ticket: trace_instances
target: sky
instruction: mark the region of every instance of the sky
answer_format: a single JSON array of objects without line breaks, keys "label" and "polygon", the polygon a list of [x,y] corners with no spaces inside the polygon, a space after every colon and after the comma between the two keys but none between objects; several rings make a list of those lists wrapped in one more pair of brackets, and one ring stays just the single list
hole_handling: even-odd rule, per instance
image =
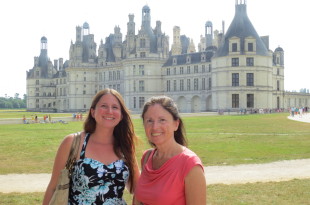
[{"label": "sky", "polygon": [[[127,30],[128,14],[135,14],[136,34],[141,26],[142,7],[147,4],[151,10],[151,25],[154,29],[157,20],[162,22],[162,31],[169,36],[170,49],[173,38],[173,26],[180,26],[181,34],[193,39],[197,52],[201,34],[204,35],[205,23],[210,20],[213,24],[213,30],[222,31],[222,21],[225,21],[225,31],[227,31],[235,13],[235,6],[236,0],[129,0],[115,0],[111,1],[99,0],[12,0],[0,2],[0,22],[1,28],[0,39],[2,39],[0,53],[1,60],[0,67],[0,97],[14,97],[17,92],[21,98],[26,92],[26,72],[33,68],[34,62],[34,57],[40,55],[40,40],[43,35],[48,39],[48,55],[51,61],[61,58],[68,60],[71,41],[75,42],[76,26],[82,26],[84,22],[88,22],[90,27],[90,33],[94,35],[98,50],[101,39],[105,40],[113,32],[115,26],[120,26],[124,41]],[[307,0],[284,1],[280,0],[246,0],[248,16],[259,36],[269,36],[269,48],[274,51],[279,46],[284,49],[285,61],[285,90],[292,91],[298,91],[302,88],[310,89],[310,64],[306,63],[309,57],[308,49],[310,45],[309,41],[310,31],[309,24],[310,14]]]}]

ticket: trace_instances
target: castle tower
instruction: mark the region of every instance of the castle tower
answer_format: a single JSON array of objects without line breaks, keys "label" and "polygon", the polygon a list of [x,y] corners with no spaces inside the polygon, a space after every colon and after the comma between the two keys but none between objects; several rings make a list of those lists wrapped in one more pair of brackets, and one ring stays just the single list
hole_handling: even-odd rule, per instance
[{"label": "castle tower", "polygon": [[180,27],[176,26],[174,26],[173,31],[173,42],[171,50],[172,55],[180,55],[182,51],[182,49],[180,37]]},{"label": "castle tower", "polygon": [[47,43],[47,39],[44,35],[41,39],[41,46],[40,44],[41,49],[39,59],[38,66],[45,70],[46,71],[48,67],[48,59],[47,50],[48,52],[47,47],[48,47]]},{"label": "castle tower", "polygon": [[127,55],[128,57],[131,52],[135,47],[135,29],[134,14],[129,14],[128,16],[129,20],[127,24],[127,31],[126,40],[127,44],[126,47]]},{"label": "castle tower", "polygon": [[188,47],[187,52],[188,53],[192,53],[196,52],[195,46],[192,38]]},{"label": "castle tower", "polygon": [[206,44],[206,48],[209,48],[207,47],[212,46],[213,34],[213,26],[211,21],[207,21],[205,25],[205,34]]},{"label": "castle tower", "polygon": [[83,25],[83,36],[86,36],[90,34],[90,30],[89,25],[86,21]]},{"label": "castle tower", "polygon": [[79,26],[77,26],[76,29],[76,42],[81,42],[82,38],[82,28]]},{"label": "castle tower", "polygon": [[148,5],[145,5],[142,9],[142,28],[143,26],[146,30],[147,29],[151,28],[151,20],[150,9]]}]

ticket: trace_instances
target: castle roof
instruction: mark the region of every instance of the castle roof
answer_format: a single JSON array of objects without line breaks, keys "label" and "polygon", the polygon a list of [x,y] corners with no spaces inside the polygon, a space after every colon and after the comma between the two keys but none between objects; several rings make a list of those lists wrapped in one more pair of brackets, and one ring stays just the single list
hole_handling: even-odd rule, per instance
[{"label": "castle roof", "polygon": [[266,56],[268,55],[268,50],[263,42],[257,33],[255,29],[247,15],[246,6],[245,2],[242,4],[236,4],[235,7],[235,14],[234,18],[227,31],[224,37],[224,41],[222,45],[220,46],[216,55],[216,56],[220,57],[223,56],[227,56],[229,51],[229,39],[233,37],[237,37],[240,38],[240,44],[241,42],[240,49],[242,55],[244,52],[245,44],[244,46],[245,38],[250,37],[254,37],[256,40],[256,54]]}]

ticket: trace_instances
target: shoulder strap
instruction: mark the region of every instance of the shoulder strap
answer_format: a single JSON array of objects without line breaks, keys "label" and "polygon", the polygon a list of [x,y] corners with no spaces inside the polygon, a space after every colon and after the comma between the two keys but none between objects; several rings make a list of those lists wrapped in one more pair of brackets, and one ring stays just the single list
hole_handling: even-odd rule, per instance
[{"label": "shoulder strap", "polygon": [[66,167],[69,171],[70,173],[72,168],[72,167],[74,163],[76,160],[77,154],[79,149],[80,143],[81,134],[79,131],[77,134],[76,132],[73,140],[73,141],[71,145],[70,151],[66,165]]},{"label": "shoulder strap", "polygon": [[147,162],[150,155],[153,150],[154,149],[151,149],[147,150],[144,156],[143,164],[142,165],[141,169],[143,170],[144,167]]}]

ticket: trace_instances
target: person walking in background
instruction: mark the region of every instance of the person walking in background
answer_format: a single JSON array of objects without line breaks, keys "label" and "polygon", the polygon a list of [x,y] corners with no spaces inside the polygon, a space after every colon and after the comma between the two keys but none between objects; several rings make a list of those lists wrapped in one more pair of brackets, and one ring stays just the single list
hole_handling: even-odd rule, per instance
[{"label": "person walking in background", "polygon": [[23,115],[23,123],[26,124],[27,124],[26,117],[27,116]]},{"label": "person walking in background", "polygon": [[143,123],[146,135],[150,143],[155,148],[144,152],[141,162],[141,175],[138,181],[134,197],[134,204],[153,205],[166,205],[170,204],[185,205],[206,205],[206,184],[203,165],[199,157],[192,151],[187,148],[187,144],[185,136],[185,130],[182,119],[181,119],[176,105],[171,98],[164,96],[160,96],[151,98],[145,103],[142,114]]},{"label": "person walking in background", "polygon": [[[139,176],[139,171],[135,154],[135,148],[136,136],[134,132],[133,124],[128,111],[120,94],[115,90],[107,88],[97,93],[93,100],[87,117],[84,123],[84,130],[81,134],[81,141],[79,151],[79,156],[74,165],[70,182],[68,204],[126,204],[122,197],[125,186],[126,184],[131,194],[134,192],[136,182]],[[69,134],[62,142],[57,153],[51,178],[44,196],[43,205],[47,205],[51,198],[55,189],[60,172],[64,167],[69,154],[70,147],[73,140],[74,134]]]}]

